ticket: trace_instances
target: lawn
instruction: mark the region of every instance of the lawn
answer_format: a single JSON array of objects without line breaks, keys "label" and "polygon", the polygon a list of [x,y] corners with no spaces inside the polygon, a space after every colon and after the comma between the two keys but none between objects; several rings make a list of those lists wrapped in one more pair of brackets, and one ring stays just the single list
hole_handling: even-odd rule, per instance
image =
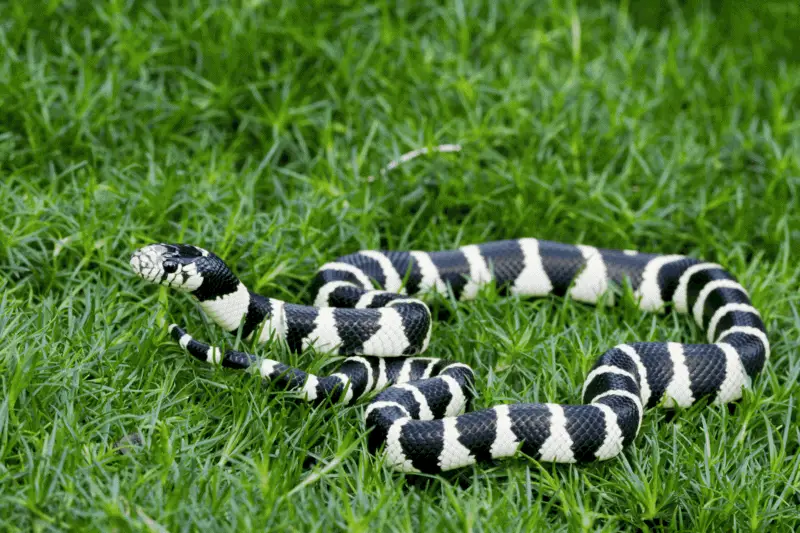
[{"label": "lawn", "polygon": [[[793,531],[800,528],[800,46],[800,6],[791,2],[711,2],[695,8],[676,2],[642,10],[631,2],[574,4],[560,1],[412,2],[111,1],[107,2],[6,0],[0,4],[0,529],[10,531],[101,530],[138,531],[305,530],[328,531],[730,530]],[[703,405],[679,412],[649,410],[636,442],[614,461],[579,466],[548,464],[522,458],[431,477],[396,475],[367,452],[362,407],[308,406],[262,386],[257,377],[201,365],[169,341],[165,325],[175,320],[205,339],[233,344],[187,297],[145,284],[128,269],[131,251],[150,242],[187,242],[209,248],[228,260],[252,290],[291,302],[310,303],[309,283],[320,264],[365,248],[434,250],[517,236],[697,256],[725,264],[749,290],[769,329],[773,357],[742,402],[730,407]],[[644,340],[700,341],[704,334],[684,316],[641,314],[629,298],[616,308],[596,309],[570,300],[505,298],[489,287],[473,304],[437,299],[430,354],[469,363],[478,373],[476,408],[504,402],[577,402],[584,377],[598,355],[617,343]],[[336,360],[312,353],[293,355],[276,346],[258,352],[310,370],[330,373]],[[380,169],[405,151],[459,142],[462,152],[423,156],[382,175]],[[113,443],[137,432],[144,443],[117,454]]]}]

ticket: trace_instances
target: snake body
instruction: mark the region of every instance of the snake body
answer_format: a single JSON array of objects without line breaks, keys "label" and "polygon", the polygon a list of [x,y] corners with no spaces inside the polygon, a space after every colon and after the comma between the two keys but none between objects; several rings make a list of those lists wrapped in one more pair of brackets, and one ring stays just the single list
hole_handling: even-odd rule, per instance
[{"label": "snake body", "polygon": [[[688,407],[702,398],[720,404],[738,400],[769,357],[769,344],[760,314],[751,304],[746,290],[722,266],[679,255],[658,255],[520,238],[467,246],[451,251],[361,251],[322,265],[315,280],[316,300],[314,306],[292,304],[251,293],[219,256],[191,245],[154,244],[138,250],[130,260],[134,271],[144,279],[191,293],[208,316],[227,331],[258,343],[283,342],[296,353],[307,349],[349,356],[332,376],[316,376],[276,361],[235,350],[222,350],[192,338],[182,327],[170,326],[171,335],[189,353],[200,360],[232,368],[257,368],[261,376],[311,402],[352,402],[377,391],[365,411],[369,447],[397,471],[434,473],[522,453],[540,461],[579,462],[612,458],[636,438],[646,407]],[[474,373],[466,364],[416,356],[426,350],[431,336],[431,315],[421,297],[435,290],[465,301],[477,297],[482,286],[492,283],[505,293],[523,296],[566,296],[585,303],[614,303],[614,288],[629,284],[641,310],[656,312],[670,308],[690,315],[707,333],[708,343],[640,342],[618,345],[601,355],[583,383],[582,404],[511,404],[463,413],[474,393]]]}]

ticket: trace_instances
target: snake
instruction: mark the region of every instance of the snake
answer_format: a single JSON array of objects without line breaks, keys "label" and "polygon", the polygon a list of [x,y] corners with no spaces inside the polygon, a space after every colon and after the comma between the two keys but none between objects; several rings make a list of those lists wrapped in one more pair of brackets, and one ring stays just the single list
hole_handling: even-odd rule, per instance
[{"label": "snake", "polygon": [[[302,305],[262,296],[249,290],[220,257],[201,247],[185,244],[150,244],[135,251],[129,261],[134,272],[145,280],[191,294],[215,324],[253,345],[282,346],[291,351],[346,356],[331,375],[317,375],[253,353],[208,345],[175,324],[169,326],[170,335],[184,350],[202,362],[259,373],[264,381],[292,396],[316,405],[345,406],[368,396],[364,414],[368,448],[392,469],[408,473],[432,474],[509,457],[525,456],[541,462],[583,463],[614,458],[636,439],[646,409],[660,406],[669,409],[686,408],[702,400],[712,405],[739,401],[769,358],[770,347],[763,319],[744,288],[723,266],[686,256],[636,252],[523,238],[468,245],[444,252],[363,250],[321,265],[313,281],[314,305]],[[456,301],[476,300],[488,284],[504,295],[522,297],[558,296],[596,305],[614,305],[625,287],[631,289],[636,307],[645,312],[689,314],[707,335],[707,343],[635,342],[616,345],[600,355],[584,380],[580,404],[516,403],[469,411],[477,395],[475,372],[465,363],[423,356],[431,340],[432,318],[428,302],[437,292]]]}]

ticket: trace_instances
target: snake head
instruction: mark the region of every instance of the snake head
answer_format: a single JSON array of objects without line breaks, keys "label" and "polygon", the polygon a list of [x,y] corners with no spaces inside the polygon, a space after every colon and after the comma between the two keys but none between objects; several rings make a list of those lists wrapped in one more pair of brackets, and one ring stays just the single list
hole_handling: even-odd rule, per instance
[{"label": "snake head", "polygon": [[182,244],[152,244],[136,250],[130,260],[130,265],[136,274],[147,281],[189,292],[195,292],[203,283],[206,272],[215,270],[217,261],[223,265],[222,261],[213,254],[201,248],[195,246]]}]

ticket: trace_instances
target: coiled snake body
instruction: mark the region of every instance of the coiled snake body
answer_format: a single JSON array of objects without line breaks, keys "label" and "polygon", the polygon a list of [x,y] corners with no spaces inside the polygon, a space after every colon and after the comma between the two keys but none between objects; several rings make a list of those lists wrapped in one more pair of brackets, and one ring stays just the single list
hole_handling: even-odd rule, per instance
[{"label": "coiled snake body", "polygon": [[[687,407],[703,397],[719,404],[738,400],[769,357],[769,345],[761,317],[742,286],[721,266],[678,255],[657,255],[563,244],[529,238],[485,243],[442,252],[394,252],[362,251],[321,266],[317,276],[315,306],[302,306],[250,293],[218,256],[196,246],[159,244],[142,247],[131,258],[132,269],[144,279],[191,293],[209,317],[227,331],[258,342],[283,341],[294,352],[313,346],[318,351],[348,355],[336,373],[318,377],[279,362],[232,350],[222,350],[197,341],[176,324],[169,327],[172,335],[186,351],[202,361],[240,369],[256,367],[264,379],[273,381],[310,402],[339,401],[349,403],[376,391],[365,412],[371,450],[382,452],[389,465],[404,472],[437,472],[522,453],[542,461],[577,462],[614,458],[637,435],[645,408],[658,405]],[[600,356],[584,382],[582,406],[548,403],[503,405],[463,414],[473,391],[474,374],[466,364],[416,356],[426,350],[432,330],[428,306],[414,296],[434,291],[449,292],[457,299],[475,298],[481,286],[493,282],[503,291],[524,296],[558,295],[589,303],[614,300],[610,288],[628,281],[643,311],[661,311],[667,303],[678,312],[690,314],[707,333],[709,344],[685,344],[673,342],[640,342],[616,346]]]}]

